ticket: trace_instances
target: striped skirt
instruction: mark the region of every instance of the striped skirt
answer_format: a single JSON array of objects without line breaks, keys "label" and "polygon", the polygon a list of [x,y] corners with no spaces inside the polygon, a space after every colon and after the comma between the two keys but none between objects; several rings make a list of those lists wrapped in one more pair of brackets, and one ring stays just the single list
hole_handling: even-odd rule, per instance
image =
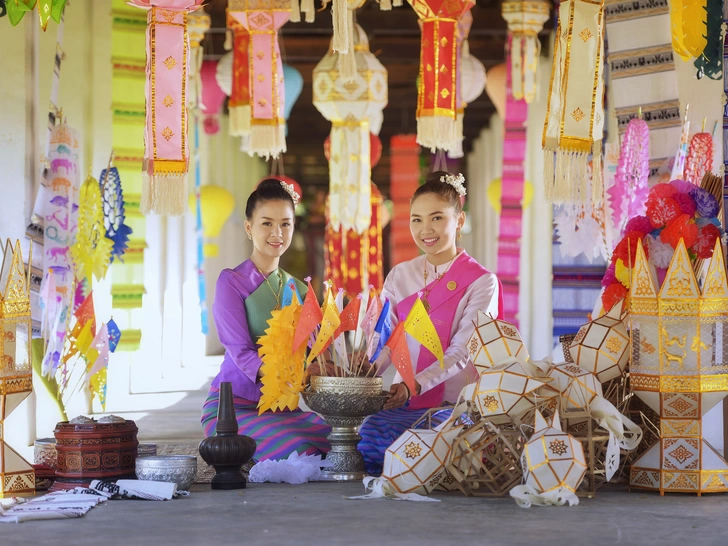
[{"label": "striped skirt", "polygon": [[[372,475],[380,475],[382,471],[385,453],[388,447],[429,410],[425,408],[408,410],[408,404],[403,407],[395,409],[381,411],[369,417],[360,429],[359,434],[363,437],[358,446],[363,456],[367,472]],[[444,409],[433,414],[431,421],[431,426],[435,427],[449,418],[453,409]],[[421,424],[418,428],[426,428],[429,424],[426,422]]]},{"label": "striped skirt", "polygon": [[[284,459],[294,452],[310,455],[322,455],[331,450],[327,437],[331,429],[317,414],[298,410],[281,412],[266,412],[258,416],[257,403],[234,396],[235,410],[240,434],[253,438],[257,444],[254,460],[277,459]],[[203,408],[201,422],[206,437],[214,436],[216,429],[219,400],[219,390],[211,389]]]}]

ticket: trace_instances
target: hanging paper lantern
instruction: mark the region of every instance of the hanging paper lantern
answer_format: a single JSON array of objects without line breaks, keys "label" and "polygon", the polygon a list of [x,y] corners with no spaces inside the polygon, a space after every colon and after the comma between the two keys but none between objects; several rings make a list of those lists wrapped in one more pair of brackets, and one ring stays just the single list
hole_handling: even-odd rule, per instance
[{"label": "hanging paper lantern", "polygon": [[691,139],[685,163],[684,180],[699,186],[705,173],[711,171],[713,160],[713,139],[711,134],[703,131],[694,135]]},{"label": "hanging paper lantern", "polygon": [[459,71],[460,80],[459,87],[463,103],[466,105],[473,102],[482,94],[485,89],[487,80],[485,67],[482,62],[470,54],[468,40],[463,43],[460,60]]},{"label": "hanging paper lantern", "polygon": [[322,0],[323,10],[331,3],[332,5],[332,18],[333,28],[332,51],[339,54],[340,76],[346,82],[350,82],[355,79],[357,71],[357,64],[353,50],[356,42],[355,34],[354,11],[362,6],[366,0]]},{"label": "hanging paper lantern", "polygon": [[220,70],[230,68],[230,91],[226,92],[230,98],[228,105],[229,119],[229,135],[234,136],[244,136],[249,134],[251,112],[250,108],[249,77],[249,57],[250,35],[245,25],[233,16],[228,9],[226,21],[229,32],[226,41],[226,49],[232,49],[231,62],[227,61],[220,68]]},{"label": "hanging paper lantern", "polygon": [[540,48],[539,33],[550,16],[550,4],[544,0],[506,0],[502,5],[502,15],[508,24],[509,34],[511,38],[511,67],[512,73],[511,88],[512,96],[518,100],[525,100],[528,104],[535,99],[537,91],[537,83]]},{"label": "hanging paper lantern", "polygon": [[[301,74],[297,69],[287,64],[283,65],[285,99],[284,118],[287,123],[294,105],[300,96],[303,89],[304,80]],[[285,133],[287,137],[288,132],[288,128],[286,123]]]},{"label": "hanging paper lantern", "polygon": [[122,185],[117,167],[102,170],[99,181],[103,206],[105,233],[106,238],[112,241],[113,245],[110,258],[111,263],[116,258],[121,259],[126,250],[129,237],[132,233],[132,229],[125,224],[125,212]]},{"label": "hanging paper lantern", "polygon": [[[566,0],[561,2],[559,9],[559,20],[543,140],[545,193],[546,199],[554,203],[596,203],[601,200],[602,192],[601,142],[603,137],[604,117],[603,97],[604,93],[604,5],[584,0]],[[591,183],[589,179],[589,154],[593,154]]]},{"label": "hanging paper lantern", "polygon": [[420,145],[430,148],[433,152],[438,148],[447,151],[453,150],[457,140],[455,121],[458,107],[457,100],[457,21],[476,3],[472,0],[408,0],[421,20],[422,31],[417,112],[417,141]]},{"label": "hanging paper lantern", "polygon": [[291,2],[296,0],[285,0],[281,3],[273,0],[262,0],[254,2],[247,0],[230,0],[228,4],[228,15],[241,24],[248,32],[250,36],[248,55],[250,115],[250,138],[248,148],[248,154],[266,158],[277,157],[286,151],[284,110],[285,106],[285,97],[283,81],[283,70],[278,35],[278,30],[289,20]]},{"label": "hanging paper lantern", "polygon": [[370,131],[373,135],[378,136],[381,130],[383,123],[383,111],[376,111],[371,115],[369,119],[370,125]]},{"label": "hanging paper lantern", "polygon": [[370,285],[377,291],[381,291],[383,284],[383,258],[382,235],[384,215],[383,198],[376,185],[371,183],[371,225],[365,233],[359,234],[352,230],[345,231],[341,228],[335,231],[327,221],[324,246],[324,255],[326,267],[326,277],[334,282],[335,287],[344,289],[347,297],[352,298],[361,293]]},{"label": "hanging paper lantern", "polygon": [[330,187],[329,200],[330,222],[333,229],[353,230],[360,234],[369,228],[371,218],[370,191],[371,168],[370,161],[370,136],[368,119],[371,113],[382,110],[387,103],[387,71],[369,50],[367,36],[361,27],[356,25],[354,54],[358,73],[353,83],[347,83],[342,79],[339,54],[331,51],[318,63],[313,74],[313,103],[326,119],[332,122],[331,139],[331,158],[329,163]]},{"label": "hanging paper lantern", "polygon": [[210,29],[210,17],[202,9],[187,15],[187,27],[190,50],[190,59],[188,79],[189,83],[187,95],[187,104],[190,109],[195,109],[201,107],[202,85],[201,71],[203,63],[203,52],[202,43],[205,33]]},{"label": "hanging paper lantern", "polygon": [[575,491],[581,483],[586,472],[586,462],[582,444],[572,436],[562,431],[558,413],[555,413],[551,426],[547,424],[541,413],[537,411],[535,419],[534,434],[525,446],[521,458],[521,463],[524,474],[524,485],[515,486],[510,493],[521,507],[529,507],[532,503],[543,505],[562,505],[568,502],[572,506],[577,505],[579,501]]},{"label": "hanging paper lantern", "polygon": [[505,120],[506,90],[506,84],[507,72],[505,62],[490,68],[487,72],[487,79],[485,83],[485,88],[488,95],[494,105],[501,120]]},{"label": "hanging paper lantern", "polygon": [[[204,245],[204,257],[214,257],[219,255],[219,248],[217,244],[211,241],[219,236],[222,228],[235,208],[235,198],[230,192],[221,186],[213,185],[205,185],[200,188],[200,201],[202,225],[204,237],[206,241]],[[189,208],[192,213],[196,213],[197,202],[195,195],[190,195],[189,202]]]},{"label": "hanging paper lantern", "polygon": [[[455,139],[454,144],[448,152],[448,156],[452,158],[460,158],[464,157],[463,145],[464,135],[463,128],[464,110],[467,105],[463,98],[462,89],[464,76],[462,70],[462,56],[463,48],[466,43],[473,21],[473,17],[471,12],[467,10],[458,20],[456,36],[457,43],[456,54],[457,59],[456,63],[457,67],[456,96],[457,96],[455,126]],[[421,21],[418,22],[422,25]]]},{"label": "hanging paper lantern", "polygon": [[140,209],[143,214],[180,215],[184,213],[187,190],[188,153],[187,138],[187,114],[185,100],[189,62],[189,48],[187,40],[187,14],[199,7],[203,0],[130,0],[130,4],[148,10],[146,37],[146,51],[147,55],[145,151]]},{"label": "hanging paper lantern", "polygon": [[217,79],[218,67],[227,56],[232,62],[232,54],[227,54],[219,62],[211,61],[204,61],[201,70],[202,91],[201,104],[201,108],[204,115],[204,125],[205,133],[210,135],[215,134],[219,131],[219,114],[224,102],[227,93],[222,89]]},{"label": "hanging paper lantern", "polygon": [[57,23],[60,23],[66,0],[8,0],[7,2],[3,1],[0,7],[4,8],[0,16],[4,15],[7,10],[7,15],[12,26],[17,26],[20,22],[25,14],[33,10],[38,2],[38,10],[40,25],[43,31],[46,31],[48,23],[51,18]]}]

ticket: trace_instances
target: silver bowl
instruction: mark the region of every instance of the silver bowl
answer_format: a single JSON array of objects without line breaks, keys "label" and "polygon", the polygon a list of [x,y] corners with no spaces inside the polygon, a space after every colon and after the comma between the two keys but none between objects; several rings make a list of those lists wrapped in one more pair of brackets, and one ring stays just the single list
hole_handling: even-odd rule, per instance
[{"label": "silver bowl", "polygon": [[325,458],[333,465],[322,472],[324,479],[341,481],[360,480],[366,475],[362,456],[357,447],[361,437],[357,431],[367,417],[381,410],[389,395],[382,391],[382,378],[358,378],[312,377],[310,388],[301,394],[310,409],[320,414],[333,429],[328,438],[332,448]]},{"label": "silver bowl", "polygon": [[139,458],[136,461],[136,477],[141,480],[159,481],[176,483],[179,490],[188,490],[194,482],[195,477],[197,473],[197,457],[193,455],[167,455],[163,456],[154,456]]}]

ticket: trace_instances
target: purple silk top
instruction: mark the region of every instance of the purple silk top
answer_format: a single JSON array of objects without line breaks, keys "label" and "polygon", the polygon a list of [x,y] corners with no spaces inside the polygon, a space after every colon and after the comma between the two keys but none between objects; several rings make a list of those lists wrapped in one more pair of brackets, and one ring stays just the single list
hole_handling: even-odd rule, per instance
[{"label": "purple silk top", "polygon": [[218,389],[221,382],[231,382],[234,395],[256,403],[261,397],[260,389],[262,385],[256,376],[262,363],[258,355],[258,346],[250,336],[244,300],[257,289],[265,280],[251,260],[247,260],[233,269],[226,269],[221,272],[216,285],[216,290],[212,310],[219,338],[226,351],[220,371],[211,384]]}]

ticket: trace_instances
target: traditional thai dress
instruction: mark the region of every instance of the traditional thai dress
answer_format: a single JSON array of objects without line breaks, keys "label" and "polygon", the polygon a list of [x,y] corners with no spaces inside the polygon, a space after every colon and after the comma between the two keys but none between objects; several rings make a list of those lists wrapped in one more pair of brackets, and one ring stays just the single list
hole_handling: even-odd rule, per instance
[{"label": "traditional thai dress", "polygon": [[287,458],[294,451],[300,454],[325,454],[331,449],[326,438],[331,428],[315,413],[299,411],[265,412],[259,416],[257,406],[261,396],[261,383],[257,377],[258,371],[262,364],[258,354],[258,340],[268,327],[267,323],[278,303],[274,294],[278,290],[281,274],[284,288],[293,280],[301,297],[305,296],[307,286],[279,268],[268,276],[268,284],[251,260],[247,260],[235,268],[223,270],[218,278],[213,308],[213,314],[220,341],[226,350],[220,371],[212,382],[208,397],[204,405],[201,419],[204,432],[207,437],[215,434],[219,401],[219,386],[221,382],[230,382],[232,386],[239,433],[252,437],[257,442],[256,460]]},{"label": "traditional thai dress", "polygon": [[[477,319],[478,311],[483,311],[495,317],[502,317],[503,303],[500,282],[496,275],[488,271],[464,251],[460,251],[450,265],[439,266],[439,273],[447,270],[438,281],[434,266],[421,256],[395,266],[386,278],[382,293],[390,301],[392,328],[407,317],[421,290],[427,301],[428,312],[440,339],[444,352],[444,369],[433,354],[409,336],[407,340],[416,380],[421,387],[421,395],[415,395],[401,408],[382,411],[370,417],[360,429],[362,439],[358,447],[363,453],[368,473],[380,474],[385,451],[405,430],[409,428],[429,409],[456,402],[463,387],[477,377],[466,347],[467,342],[474,330],[473,321]],[[389,353],[386,349],[376,361],[382,372],[390,363]],[[433,427],[448,418],[452,410],[437,412],[432,421]],[[402,382],[401,376],[396,374],[393,383]],[[430,282],[425,286],[425,269]]]}]

